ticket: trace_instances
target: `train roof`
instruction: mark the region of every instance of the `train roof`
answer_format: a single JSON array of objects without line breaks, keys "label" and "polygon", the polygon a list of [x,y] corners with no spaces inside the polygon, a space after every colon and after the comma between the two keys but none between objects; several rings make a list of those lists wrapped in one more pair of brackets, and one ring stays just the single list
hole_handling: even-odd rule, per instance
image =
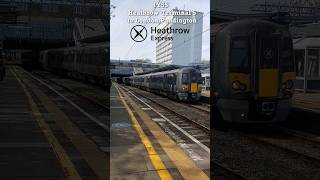
[{"label": "train roof", "polygon": [[170,70],[158,72],[156,72],[145,74],[135,75],[132,77],[142,77],[148,75],[159,75],[163,74],[172,73],[180,72],[184,70],[193,70],[191,69],[198,70],[199,72],[201,71],[197,69],[192,67],[182,67],[182,68]]},{"label": "train roof", "polygon": [[182,68],[184,66],[174,65],[169,65],[167,66],[161,67],[153,70],[140,73],[135,74],[138,75],[140,75],[154,73],[158,72],[167,71],[171,70],[178,69]]},{"label": "train roof", "polygon": [[77,46],[65,47],[59,48],[49,49],[43,50],[43,52],[56,51],[72,50],[84,49],[93,48],[98,48],[100,47],[105,48],[109,47],[109,44],[105,42],[101,42],[103,43],[92,43],[84,44],[81,46]]},{"label": "train roof", "polygon": [[302,49],[315,47],[319,48],[320,46],[320,37],[307,37],[303,38],[295,39],[293,40],[294,48],[295,49]]}]

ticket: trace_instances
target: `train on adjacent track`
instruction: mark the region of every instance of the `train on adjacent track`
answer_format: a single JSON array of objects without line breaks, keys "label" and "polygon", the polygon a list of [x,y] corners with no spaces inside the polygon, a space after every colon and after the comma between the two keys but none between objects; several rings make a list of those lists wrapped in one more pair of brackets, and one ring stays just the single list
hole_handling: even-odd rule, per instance
[{"label": "train on adjacent track", "polygon": [[212,104],[211,109],[213,119],[212,128],[221,126],[227,122],[242,122],[246,123],[257,122],[276,122],[286,120],[290,111],[295,75],[294,61],[292,39],[288,28],[270,21],[253,19],[245,19],[216,25],[213,29],[212,43],[213,49],[211,61],[211,100]]},{"label": "train on adjacent track", "polygon": [[5,74],[6,76],[6,59],[5,55],[2,51],[2,49],[0,49],[0,81],[4,80]]},{"label": "train on adjacent track", "polygon": [[183,67],[183,68],[151,73],[146,74],[136,75],[129,77],[124,78],[124,83],[128,85],[134,86],[145,90],[166,96],[170,98],[175,99],[181,101],[198,101],[201,96],[201,87],[202,81],[201,74],[200,70],[190,67]]},{"label": "train on adjacent track", "polygon": [[44,69],[58,74],[65,75],[70,77],[87,81],[92,82],[98,84],[102,86],[110,86],[108,75],[109,75],[109,69],[107,65],[108,54],[107,43],[96,43],[91,45],[68,47],[64,48],[52,49],[45,50],[40,52],[40,62],[44,68]]}]

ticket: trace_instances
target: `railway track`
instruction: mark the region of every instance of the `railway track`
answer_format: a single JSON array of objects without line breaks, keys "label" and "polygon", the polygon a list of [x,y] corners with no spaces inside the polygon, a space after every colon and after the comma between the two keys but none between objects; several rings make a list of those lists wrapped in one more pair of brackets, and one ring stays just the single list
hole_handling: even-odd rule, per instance
[{"label": "railway track", "polygon": [[320,164],[320,153],[318,150],[320,147],[320,142],[316,140],[310,139],[310,138],[299,135],[295,132],[291,132],[285,129],[281,129],[274,127],[269,127],[271,128],[269,129],[273,131],[273,133],[266,136],[261,136],[254,133],[255,134],[249,134],[242,132],[235,132],[240,135],[245,137],[257,143],[263,144],[263,145],[275,148],[285,152],[289,155],[291,155],[299,157],[303,157],[308,160],[308,161],[313,163]]},{"label": "railway track", "polygon": [[292,136],[294,136],[298,138],[305,139],[303,140],[309,141],[320,144],[320,136],[318,135],[313,134],[309,133],[303,132],[302,131],[293,129],[278,125],[270,125],[269,127],[276,130]]},{"label": "railway track", "polygon": [[98,105],[99,106],[108,110],[111,109],[108,106],[98,101],[93,98],[83,94],[79,93],[73,89],[70,88],[55,81],[54,81],[42,73],[38,72],[33,72],[33,76],[34,75],[42,79],[44,79],[48,82],[50,82],[50,83],[60,87],[69,92],[74,94],[80,98],[83,98],[87,100],[87,101],[91,101],[93,103]]},{"label": "railway track", "polygon": [[[168,107],[161,103],[161,99],[166,99],[164,98],[160,98],[150,97],[143,93],[138,89],[129,89],[125,87],[121,86],[121,88],[125,90],[128,94],[132,93],[142,99],[147,100],[149,104],[160,112],[166,117],[172,121],[183,130],[205,145],[209,150],[210,146],[210,126],[206,126],[187,116],[187,114],[182,114],[175,111],[175,108]],[[213,161],[214,170],[209,173],[215,175],[212,177],[224,180],[247,180],[247,178],[243,176],[238,172],[229,168],[225,165],[219,163],[215,161]],[[197,104],[196,106],[191,105],[191,107],[209,116],[210,112],[204,108],[198,108]],[[179,108],[184,108],[190,104],[181,103]]]},{"label": "railway track", "polygon": [[19,69],[14,68],[13,70],[16,72],[24,73],[27,78],[32,82],[36,84],[44,93],[56,103],[57,103],[62,111],[79,127],[81,131],[85,133],[89,139],[90,139],[99,147],[101,151],[105,152],[107,145],[106,138],[108,130],[106,122],[107,112],[107,108],[96,102],[92,100],[90,100],[86,97],[73,92],[69,89],[60,85],[49,79],[43,76],[36,76],[26,71]]},{"label": "railway track", "polygon": [[134,93],[163,108],[181,118],[191,122],[205,131],[210,131],[210,111],[204,107],[200,107],[199,105],[195,105],[188,103],[179,103],[171,100],[165,97],[163,98],[157,95],[139,89],[133,88],[130,87],[129,89],[134,92]]},{"label": "railway track", "polygon": [[226,167],[226,165],[223,165],[215,161],[213,161],[213,165],[214,169],[213,170],[213,179],[226,180],[249,180],[250,178],[245,177],[241,175],[241,174],[236,171]]},{"label": "railway track", "polygon": [[[210,126],[207,126],[202,123],[200,123],[195,119],[190,118],[187,114],[183,114],[174,110],[178,108],[173,109],[161,103],[161,99],[154,99],[150,97],[145,94],[140,93],[137,91],[133,91],[134,94],[143,98],[147,100],[152,103],[153,106],[157,107],[156,109],[160,111],[164,115],[176,123],[176,124],[187,132],[194,136],[197,136],[197,139],[201,142],[205,142],[206,146],[210,148],[210,141],[204,140],[205,139],[210,139]],[[198,133],[200,132],[204,132],[203,137]],[[123,87],[126,91],[130,91],[129,90]],[[181,105],[180,108],[182,108]],[[191,126],[192,128],[189,127]]]},{"label": "railway track", "polygon": [[204,111],[202,112],[210,114],[210,107],[208,106],[209,107],[204,107],[204,105],[197,105],[191,104],[187,104],[185,105],[189,105],[196,109],[200,110],[198,111]]}]

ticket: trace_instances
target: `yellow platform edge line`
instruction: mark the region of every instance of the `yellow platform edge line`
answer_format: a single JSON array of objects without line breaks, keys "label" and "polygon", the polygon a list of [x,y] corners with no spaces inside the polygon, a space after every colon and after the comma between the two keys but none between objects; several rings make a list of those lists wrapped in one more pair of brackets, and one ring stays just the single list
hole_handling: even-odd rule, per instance
[{"label": "yellow platform edge line", "polygon": [[118,88],[118,87],[115,86],[115,88],[116,88],[120,98],[124,105],[136,130],[138,134],[148,153],[149,158],[151,161],[154,167],[160,178],[160,179],[165,180],[172,180],[172,178],[169,172],[162,161],[160,157],[157,153],[152,145],[152,144],[149,139],[145,134],[139,123],[135,117],[133,113],[125,101]]},{"label": "yellow platform edge line", "polygon": [[38,124],[52,148],[64,171],[64,172],[68,179],[73,180],[82,180],[81,176],[80,176],[71,160],[70,159],[67,154],[64,150],[62,146],[56,138],[48,125],[42,117],[42,115],[38,109],[29,91],[26,87],[22,82],[21,80],[14,71],[10,68],[11,73],[13,74],[22,88],[26,95],[28,99],[29,104],[30,104],[33,115],[35,118]]},{"label": "yellow platform edge line", "polygon": [[[157,141],[161,146],[164,151],[180,173],[184,179],[191,180],[197,179],[206,180],[211,178],[201,169],[197,166],[193,160],[191,160],[189,156],[185,154],[184,150],[180,147],[154,122],[151,119],[145,112],[139,109],[139,107],[135,106],[133,108],[141,118],[142,120],[157,140]],[[134,104],[133,100],[131,100],[129,96],[125,94],[130,99]]]}]

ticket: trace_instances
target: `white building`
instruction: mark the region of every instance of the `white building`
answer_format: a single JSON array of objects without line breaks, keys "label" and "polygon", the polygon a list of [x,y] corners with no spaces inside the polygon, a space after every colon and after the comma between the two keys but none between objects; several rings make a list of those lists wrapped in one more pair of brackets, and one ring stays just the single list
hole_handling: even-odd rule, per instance
[{"label": "white building", "polygon": [[[157,37],[164,38],[173,38],[170,40],[163,40],[159,42],[157,40],[156,51],[156,62],[162,64],[187,65],[191,63],[197,63],[201,62],[202,48],[202,42],[203,20],[203,12],[197,12],[196,15],[173,15],[165,17],[167,21],[160,24],[156,29],[165,29],[169,28],[171,31],[181,29],[189,29],[189,33],[178,33],[177,31],[174,33],[165,33],[157,34]],[[184,23],[175,23],[181,19],[191,19],[196,20],[196,22],[183,24]],[[178,10],[176,9],[172,11],[184,11],[182,10]],[[177,21],[171,21],[175,19]]]}]

